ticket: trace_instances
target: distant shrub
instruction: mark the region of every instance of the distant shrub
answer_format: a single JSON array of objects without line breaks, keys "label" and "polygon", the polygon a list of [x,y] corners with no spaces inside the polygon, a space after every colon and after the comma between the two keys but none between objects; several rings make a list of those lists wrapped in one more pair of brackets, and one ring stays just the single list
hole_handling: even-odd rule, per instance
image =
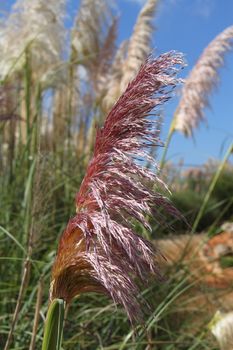
[{"label": "distant shrub", "polygon": [[[175,192],[172,197],[172,201],[178,210],[183,214],[191,227],[197,215],[203,201],[204,195],[203,193],[198,193],[191,189],[188,189],[177,192]],[[217,207],[217,202],[215,198],[211,198],[209,202],[206,210],[204,214],[199,223],[197,230],[200,231],[207,229],[214,221],[219,214],[219,210]],[[173,226],[175,230],[183,232],[187,230],[187,225],[184,221],[180,220],[175,222]]]},{"label": "distant shrub", "polygon": [[217,183],[213,192],[213,197],[217,202],[222,203],[221,205],[222,217],[221,219],[225,221],[232,221],[233,219],[233,170],[231,169],[226,169],[221,175],[218,182]]},{"label": "distant shrub", "polygon": [[[191,226],[194,221],[204,199],[206,193],[207,193],[213,173],[208,169],[202,171],[200,177],[200,171],[190,171],[186,172],[186,175],[183,180],[183,184],[180,186],[175,186],[173,182],[174,190],[173,191],[172,200],[175,205],[185,217]],[[233,217],[233,170],[231,166],[228,166],[219,177],[212,194],[209,200],[204,214],[197,228],[198,232],[206,229],[215,223],[218,225],[225,221],[232,221]],[[183,231],[187,229],[187,226],[183,221],[177,222],[173,225],[175,230]]]}]

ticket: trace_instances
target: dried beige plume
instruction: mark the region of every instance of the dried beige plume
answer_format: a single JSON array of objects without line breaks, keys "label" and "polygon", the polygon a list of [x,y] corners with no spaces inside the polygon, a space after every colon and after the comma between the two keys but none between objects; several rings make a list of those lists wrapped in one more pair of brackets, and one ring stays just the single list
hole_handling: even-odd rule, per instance
[{"label": "dried beige plume", "polygon": [[211,331],[218,341],[220,346],[220,350],[232,350],[233,348],[233,312],[223,313],[219,311],[217,311],[214,317],[211,322],[210,321],[209,327]]},{"label": "dried beige plume", "polygon": [[[106,0],[82,0],[79,9],[72,32],[71,49],[71,69],[73,72],[73,77],[70,82],[70,87],[74,92],[70,99],[72,105],[79,101],[78,113],[74,113],[77,109],[73,109],[73,119],[78,115],[78,125],[80,129],[77,135],[77,150],[78,154],[89,153],[90,149],[93,145],[93,133],[97,120],[94,119],[92,123],[87,120],[88,116],[84,110],[89,108],[89,105],[97,105],[102,99],[105,93],[106,85],[106,78],[109,72],[115,52],[115,43],[117,27],[117,20],[113,15],[111,9],[111,2]],[[83,88],[84,94],[77,97],[75,91],[80,83]],[[91,125],[89,130],[84,129],[84,125]],[[85,80],[82,75],[81,72],[85,72]],[[87,139],[92,141],[87,145],[86,141]],[[88,106],[84,106],[87,101],[88,96]],[[93,111],[89,111],[90,116]],[[99,117],[95,115],[95,119]],[[91,97],[92,101],[89,101]]]},{"label": "dried beige plume", "polygon": [[123,42],[117,51],[106,83],[106,91],[102,104],[104,112],[108,112],[119,97],[122,94],[130,80],[136,75],[142,63],[146,58],[151,50],[151,39],[154,29],[152,22],[154,17],[158,2],[158,0],[148,0],[140,12],[131,37],[128,41]]},{"label": "dried beige plume", "polygon": [[158,0],[148,0],[145,4],[139,14],[134,28],[133,33],[129,41],[127,56],[124,68],[124,74],[121,83],[121,92],[123,92],[129,82],[137,73],[142,63],[148,55],[151,49],[151,38],[154,31],[153,21],[156,9],[158,4]]},{"label": "dried beige plume", "polygon": [[128,46],[128,41],[123,41],[117,51],[110,71],[106,79],[105,91],[105,95],[102,102],[102,107],[105,113],[107,113],[111,108],[118,98],[121,92],[120,85],[124,72],[124,63]]},{"label": "dried beige plume", "polygon": [[86,64],[91,60],[92,60],[99,48],[99,33],[102,29],[102,21],[106,23],[106,9],[107,5],[105,0],[98,0],[94,2],[93,0],[82,0],[79,10],[76,17],[74,27],[72,33],[72,45],[73,49],[77,54],[80,60],[82,60],[82,65],[84,60]]},{"label": "dried beige plume", "polygon": [[64,41],[64,34],[65,32],[63,23],[65,11],[66,0],[19,0],[12,6],[12,10],[8,17],[4,19],[4,22],[0,30],[0,46],[1,50],[0,65],[0,72],[2,80],[7,75],[13,71],[21,72],[25,61],[25,55],[24,53],[27,48],[30,52],[31,62],[32,67],[37,76],[45,78],[47,72],[61,64],[61,57]]},{"label": "dried beige plume", "polygon": [[204,118],[203,109],[209,105],[209,95],[217,85],[219,80],[218,70],[224,63],[224,55],[233,48],[233,26],[230,26],[217,36],[207,47],[202,54],[197,63],[192,70],[184,85],[180,102],[176,111],[173,123],[172,128],[181,132],[187,136],[191,136],[194,130]]},{"label": "dried beige plume", "polygon": [[117,34],[118,22],[116,17],[114,18],[113,16],[112,22],[109,27],[107,33],[103,42],[103,44],[98,56],[98,64],[96,67],[96,85],[97,95],[98,93],[99,97],[106,87],[106,83],[112,64],[114,60],[115,50],[115,44],[117,36]]},{"label": "dried beige plume", "polygon": [[90,80],[97,91],[100,78],[108,70],[110,63],[115,51],[115,43],[117,23],[116,19],[112,15],[110,6],[108,1],[104,0],[83,0],[80,7],[77,15],[72,33],[72,64],[82,64],[86,69],[90,79]]}]

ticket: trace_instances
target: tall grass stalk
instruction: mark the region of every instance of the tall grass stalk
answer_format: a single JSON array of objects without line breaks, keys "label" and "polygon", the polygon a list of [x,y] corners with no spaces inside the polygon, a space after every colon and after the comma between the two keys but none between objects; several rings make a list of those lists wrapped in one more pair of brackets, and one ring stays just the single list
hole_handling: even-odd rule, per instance
[{"label": "tall grass stalk", "polygon": [[32,96],[32,80],[31,59],[30,48],[26,48],[25,51],[25,61],[23,74],[24,82],[24,86],[23,92],[24,94],[22,100],[22,109],[21,107],[22,114],[24,121],[25,122],[21,123],[22,127],[22,138],[24,149],[25,154],[25,158],[28,170],[30,169],[30,157],[31,139],[32,135],[31,130],[31,118]]},{"label": "tall grass stalk", "polygon": [[[30,121],[31,114],[31,96],[32,88],[31,90],[32,83],[31,68],[30,51],[31,50],[27,49],[25,50],[25,54],[24,81],[25,101],[25,107],[26,127],[26,140],[30,140],[30,136],[31,120]],[[30,150],[30,144],[28,145],[29,149],[28,148],[27,153],[28,159],[30,154],[29,148]]]},{"label": "tall grass stalk", "polygon": [[11,326],[5,346],[4,350],[8,350],[11,344],[14,330],[19,314],[22,303],[23,297],[29,281],[29,275],[30,271],[32,250],[33,230],[34,230],[33,225],[32,212],[33,212],[32,208],[33,204],[32,205],[33,195],[33,185],[32,187],[34,177],[36,161],[35,159],[31,165],[31,167],[28,176],[28,180],[26,185],[25,194],[25,217],[24,234],[25,232],[24,241],[24,245],[28,244],[27,245],[27,253],[25,259],[23,263],[23,269],[21,282],[19,292],[17,299],[16,305],[12,320]]},{"label": "tall grass stalk", "polygon": [[[24,145],[25,151],[24,155],[26,163],[28,167],[28,176],[25,185],[24,200],[22,205],[24,218],[23,236],[22,238],[23,246],[27,246],[25,259],[23,263],[22,273],[22,277],[19,291],[14,312],[10,329],[4,350],[8,350],[11,344],[15,327],[17,322],[24,295],[28,285],[31,265],[31,259],[33,247],[35,203],[36,198],[34,198],[34,190],[33,186],[35,178],[35,174],[38,166],[38,162],[36,153],[37,149],[38,141],[39,119],[41,102],[41,91],[39,86],[35,96],[35,114],[33,122],[32,120],[31,101],[33,92],[32,85],[32,75],[30,65],[30,52],[26,49],[25,70],[24,80],[25,82],[25,98],[24,102],[26,118],[26,144]],[[33,156],[32,163],[29,156]]]},{"label": "tall grass stalk", "polygon": [[23,298],[24,293],[27,286],[28,277],[29,271],[30,262],[29,258],[27,258],[24,263],[23,273],[22,275],[22,279],[18,296],[16,305],[11,323],[11,325],[7,340],[5,345],[4,350],[8,350],[10,347],[12,340],[15,327],[16,323],[18,319],[19,313],[21,306]]},{"label": "tall grass stalk", "polygon": [[30,343],[29,350],[33,350],[35,349],[38,326],[40,318],[40,310],[42,303],[43,290],[44,286],[44,280],[42,275],[39,280],[37,294],[37,298],[36,302],[34,319],[33,326],[31,341]]},{"label": "tall grass stalk", "polygon": [[31,133],[32,131],[32,145],[31,149],[32,157],[36,157],[39,152],[40,146],[40,138],[41,126],[42,106],[42,89],[40,84],[39,82],[35,88],[35,111],[33,117],[33,121],[32,128]]},{"label": "tall grass stalk", "polygon": [[[33,161],[30,168],[26,185],[25,190],[24,205],[23,205],[25,212],[24,214],[25,218],[24,226],[23,247],[28,240],[27,254],[23,263],[21,283],[14,312],[8,337],[5,345],[4,350],[8,350],[11,344],[14,330],[19,314],[25,290],[26,290],[28,281],[30,266],[30,260],[32,247],[31,242],[31,235],[30,231],[31,221],[31,216],[32,194],[32,185],[35,167],[35,161]],[[26,69],[25,80],[25,89],[26,91],[25,95],[26,117],[26,136],[29,140],[30,126],[30,86],[28,81],[29,77],[28,69]],[[29,156],[30,152],[28,147],[26,154],[26,161],[29,165]]]},{"label": "tall grass stalk", "polygon": [[160,170],[162,170],[166,163],[166,158],[168,149],[173,135],[175,130],[174,127],[174,118],[171,123],[167,138],[166,139],[166,140],[162,155],[160,162]]}]

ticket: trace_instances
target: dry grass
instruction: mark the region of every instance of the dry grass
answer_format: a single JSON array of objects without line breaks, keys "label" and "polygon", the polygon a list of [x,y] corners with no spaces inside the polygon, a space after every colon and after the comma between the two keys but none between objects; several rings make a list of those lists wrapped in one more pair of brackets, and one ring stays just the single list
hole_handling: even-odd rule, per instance
[{"label": "dry grass", "polygon": [[227,28],[214,39],[205,49],[194,67],[186,80],[185,84],[182,91],[182,95],[177,109],[175,113],[175,117],[173,127],[187,136],[191,136],[194,130],[204,119],[204,108],[209,106],[209,96],[213,90],[217,87],[219,80],[218,69],[224,65],[224,57],[233,47],[233,26]]}]

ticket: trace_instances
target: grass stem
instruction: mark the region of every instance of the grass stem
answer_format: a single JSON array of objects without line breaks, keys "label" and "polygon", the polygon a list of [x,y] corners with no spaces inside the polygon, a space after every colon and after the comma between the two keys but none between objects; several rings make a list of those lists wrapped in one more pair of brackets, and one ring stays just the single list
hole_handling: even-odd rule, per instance
[{"label": "grass stem", "polygon": [[162,170],[166,162],[166,157],[169,146],[173,135],[175,130],[174,127],[174,118],[173,120],[170,127],[166,141],[163,152],[162,157],[160,163],[160,170]]},{"label": "grass stem", "polygon": [[61,348],[63,329],[64,314],[65,308],[65,301],[62,299],[54,299],[50,305],[48,311],[47,317],[45,325],[44,335],[42,347],[42,350],[60,350]]}]

